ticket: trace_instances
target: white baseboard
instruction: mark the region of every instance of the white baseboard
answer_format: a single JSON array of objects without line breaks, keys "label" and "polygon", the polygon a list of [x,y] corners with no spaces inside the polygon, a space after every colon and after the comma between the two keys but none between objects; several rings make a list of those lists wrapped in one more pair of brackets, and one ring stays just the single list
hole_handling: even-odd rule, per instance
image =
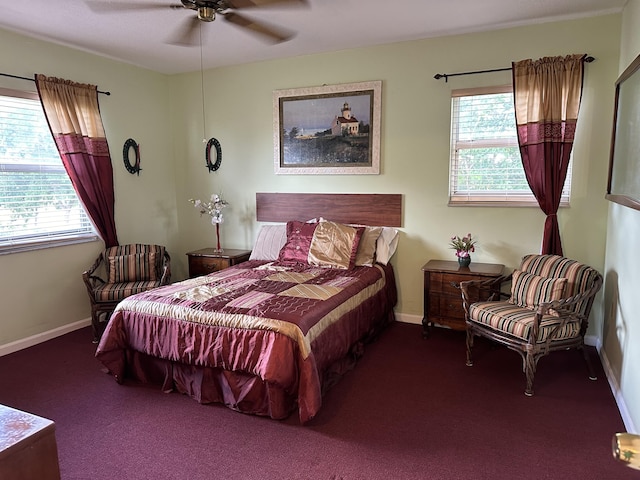
[{"label": "white baseboard", "polygon": [[[67,325],[22,339],[4,345],[0,345],[0,356],[2,356],[27,348],[57,337],[91,325],[91,319],[87,318]],[[87,341],[91,341],[90,337]]]},{"label": "white baseboard", "polygon": [[636,429],[623,397],[621,393],[619,384],[614,373],[605,351],[601,347],[600,342],[597,347],[603,368],[621,416],[627,432],[634,433],[639,433]]},{"label": "white baseboard", "polygon": [[395,316],[396,320],[400,322],[414,324],[421,324],[422,322],[422,316],[418,315],[410,314],[397,313],[396,311]]}]

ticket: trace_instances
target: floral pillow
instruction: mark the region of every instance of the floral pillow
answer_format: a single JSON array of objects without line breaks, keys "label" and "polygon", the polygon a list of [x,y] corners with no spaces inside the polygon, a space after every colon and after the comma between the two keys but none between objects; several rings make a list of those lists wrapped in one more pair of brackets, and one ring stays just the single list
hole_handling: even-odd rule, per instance
[{"label": "floral pillow", "polygon": [[285,263],[308,263],[308,257],[312,239],[315,231],[319,224],[317,223],[308,223],[297,221],[288,221],[286,227],[286,233],[287,239],[285,244],[279,252],[278,261]]},{"label": "floral pillow", "polygon": [[[540,304],[558,300],[563,298],[567,282],[567,278],[552,278],[539,276],[518,270],[514,270],[512,277],[512,284],[511,297],[508,302],[524,308],[535,309]],[[558,316],[557,312],[550,310],[548,314]]]}]

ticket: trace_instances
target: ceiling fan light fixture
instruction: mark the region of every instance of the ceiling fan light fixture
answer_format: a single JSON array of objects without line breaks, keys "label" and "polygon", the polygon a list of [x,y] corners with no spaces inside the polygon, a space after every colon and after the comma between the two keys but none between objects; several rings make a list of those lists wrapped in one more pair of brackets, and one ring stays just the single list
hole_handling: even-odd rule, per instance
[{"label": "ceiling fan light fixture", "polygon": [[207,22],[211,22],[215,20],[215,14],[216,12],[214,8],[205,6],[202,6],[198,8],[198,18],[203,21]]}]

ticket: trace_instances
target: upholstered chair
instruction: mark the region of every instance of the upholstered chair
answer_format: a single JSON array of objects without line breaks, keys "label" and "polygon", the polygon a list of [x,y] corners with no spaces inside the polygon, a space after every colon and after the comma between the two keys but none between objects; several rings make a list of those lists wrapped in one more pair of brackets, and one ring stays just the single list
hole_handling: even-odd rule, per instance
[{"label": "upholstered chair", "polygon": [[92,326],[94,342],[98,342],[105,325],[101,325],[101,317],[105,315],[105,323],[110,315],[121,300],[133,294],[149,290],[169,283],[171,275],[170,268],[170,257],[164,246],[137,244],[130,244],[111,247],[102,252],[91,267],[83,273],[83,279],[89,295],[92,309]]},{"label": "upholstered chair", "polygon": [[[466,321],[467,345],[467,366],[473,366],[472,352],[475,335],[484,337],[518,352],[522,358],[526,382],[525,395],[533,396],[533,383],[538,359],[554,351],[574,348],[582,351],[591,379],[595,380],[596,376],[584,346],[584,338],[593,301],[603,282],[601,274],[591,267],[570,259],[555,255],[526,255],[518,268],[511,275],[495,280],[461,282],[461,288]],[[492,283],[495,290],[496,282],[501,283],[511,281],[511,294],[502,293],[500,298],[482,299],[474,298],[482,283]]]}]

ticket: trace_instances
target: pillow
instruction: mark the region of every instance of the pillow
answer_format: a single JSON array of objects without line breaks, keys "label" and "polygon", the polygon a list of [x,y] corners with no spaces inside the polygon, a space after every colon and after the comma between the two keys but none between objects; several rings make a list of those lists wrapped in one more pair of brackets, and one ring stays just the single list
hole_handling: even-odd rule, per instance
[{"label": "pillow", "polygon": [[376,242],[376,261],[384,265],[387,265],[397,248],[399,233],[395,228],[389,227],[382,227],[382,232]]},{"label": "pillow", "polygon": [[325,220],[320,222],[314,232],[310,246],[308,256],[308,264],[317,266],[341,269],[352,269],[354,266],[357,252],[361,237],[364,231],[364,227],[353,227],[346,225]]},{"label": "pillow", "polygon": [[376,246],[377,241],[382,232],[383,228],[381,227],[365,227],[362,236],[358,245],[355,261],[355,266],[372,266],[375,260]]},{"label": "pillow", "polygon": [[286,225],[286,235],[287,239],[285,244],[280,251],[278,257],[278,261],[286,263],[308,263],[308,258],[309,250],[315,229],[318,227],[319,223],[308,223],[297,221],[289,221]]},{"label": "pillow", "polygon": [[[512,278],[512,285],[511,296],[508,302],[529,309],[535,309],[539,304],[554,301],[563,298],[564,293],[567,282],[567,278],[551,278],[539,276],[518,270],[514,270]],[[553,310],[549,310],[550,315],[558,316],[558,313]]]},{"label": "pillow", "polygon": [[278,260],[279,253],[286,243],[287,237],[287,228],[286,224],[281,224],[277,225],[263,225],[260,230],[253,249],[250,255],[250,260],[256,260],[273,261]]},{"label": "pillow", "polygon": [[154,281],[158,280],[158,273],[156,264],[157,252],[150,252],[148,253],[142,253],[108,257],[108,283],[118,283],[140,281]]}]

